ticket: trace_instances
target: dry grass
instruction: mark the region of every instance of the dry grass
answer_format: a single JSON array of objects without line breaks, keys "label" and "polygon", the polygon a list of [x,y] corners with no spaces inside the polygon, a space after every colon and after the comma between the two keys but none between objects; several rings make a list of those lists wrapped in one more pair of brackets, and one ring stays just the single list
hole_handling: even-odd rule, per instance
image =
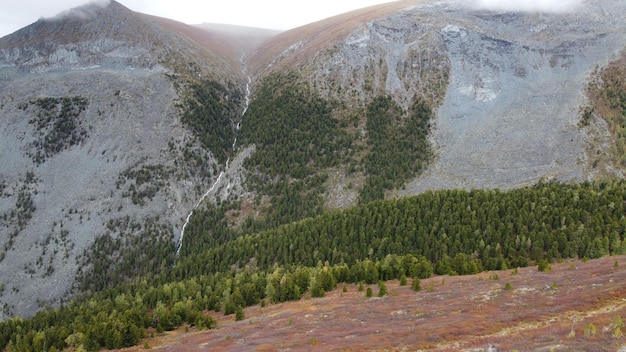
[{"label": "dry grass", "polygon": [[366,23],[404,8],[423,3],[427,0],[402,0],[372,6],[339,15],[290,30],[282,33],[264,42],[262,48],[258,48],[250,57],[249,62],[253,72],[266,74],[270,64],[293,44],[306,41],[296,55],[290,55],[277,65],[271,67],[272,71],[280,66],[280,70],[294,68],[300,65],[306,59],[313,58],[320,51],[331,48],[335,44]]},{"label": "dry grass", "polygon": [[[614,351],[626,344],[626,338],[614,339],[610,325],[616,316],[626,316],[626,256],[604,258],[584,263],[580,261],[554,264],[550,273],[538,272],[536,267],[523,268],[515,275],[511,270],[499,272],[497,280],[492,273],[455,277],[436,277],[422,281],[422,292],[412,292],[409,285],[401,286],[395,281],[387,283],[389,295],[382,298],[365,299],[365,292],[358,292],[357,285],[348,285],[348,292],[342,293],[342,285],[324,297],[261,307],[250,307],[245,310],[246,320],[235,322],[234,317],[212,313],[218,321],[218,327],[212,331],[179,330],[145,340],[154,349],[173,351],[208,350],[249,351],[320,350],[332,351],[362,350],[419,350],[450,351],[484,349],[493,346],[500,350],[528,350],[553,349],[559,351]],[[585,336],[584,329],[590,322],[598,328],[596,336]],[[140,346],[128,350],[137,351],[143,349],[143,341]],[[569,337],[574,319],[574,337]],[[511,289],[504,290],[506,283],[510,283]],[[378,291],[376,285],[371,285],[374,292]]]}]

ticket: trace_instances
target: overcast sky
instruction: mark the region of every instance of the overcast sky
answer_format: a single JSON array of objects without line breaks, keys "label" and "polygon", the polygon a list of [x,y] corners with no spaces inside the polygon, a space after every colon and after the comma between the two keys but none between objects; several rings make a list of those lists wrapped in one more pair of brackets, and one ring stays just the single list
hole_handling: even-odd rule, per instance
[{"label": "overcast sky", "polygon": [[[165,17],[189,24],[210,23],[222,23],[283,30],[293,28],[342,13],[376,4],[388,2],[392,0],[317,0],[311,1],[289,0],[117,0],[122,4],[134,11]],[[52,17],[63,11],[89,2],[89,0],[0,0],[0,37],[7,35],[38,20],[42,17]],[[574,9],[584,0],[460,0],[461,3],[489,9],[523,11],[545,11],[552,12],[569,11]],[[109,0],[96,0],[100,2]]]},{"label": "overcast sky", "polygon": [[[187,24],[212,23],[225,23],[275,29],[288,29],[293,28],[355,9],[386,2],[392,0],[320,0],[310,1],[288,0],[117,0],[123,5],[134,11],[174,19]],[[52,17],[65,10],[90,2],[89,0],[0,0],[0,37],[7,35],[38,20],[42,17]]]}]

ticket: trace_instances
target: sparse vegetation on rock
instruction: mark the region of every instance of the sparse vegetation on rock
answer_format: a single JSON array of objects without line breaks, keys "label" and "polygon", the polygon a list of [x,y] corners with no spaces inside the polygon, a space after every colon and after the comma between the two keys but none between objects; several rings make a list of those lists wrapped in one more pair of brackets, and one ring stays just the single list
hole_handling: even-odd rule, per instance
[{"label": "sparse vegetation on rock", "polygon": [[70,147],[78,144],[85,140],[88,136],[87,129],[83,126],[83,122],[80,116],[87,107],[88,103],[88,99],[80,96],[64,97],[58,98],[50,97],[31,100],[28,105],[24,105],[25,110],[29,104],[35,106],[35,116],[28,121],[35,127],[35,135],[36,139],[32,144],[32,151],[28,153],[36,164],[44,163],[46,159]]},{"label": "sparse vegetation on rock", "polygon": [[583,109],[581,123],[586,125],[594,113],[599,114],[609,125],[609,129],[613,136],[614,143],[612,149],[614,157],[615,163],[626,167],[626,78],[626,52],[623,52],[620,58],[612,62],[602,69],[596,69],[592,76],[592,80],[589,85],[587,91],[590,96],[593,106],[588,106]]}]

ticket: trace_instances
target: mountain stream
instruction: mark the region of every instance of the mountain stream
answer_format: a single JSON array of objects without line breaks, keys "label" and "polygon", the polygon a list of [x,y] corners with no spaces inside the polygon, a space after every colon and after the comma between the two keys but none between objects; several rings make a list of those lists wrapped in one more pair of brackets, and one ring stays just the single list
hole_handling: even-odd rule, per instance
[{"label": "mountain stream", "polygon": [[[230,158],[228,158],[225,167],[224,171],[221,171],[217,179],[211,186],[202,196],[197,202],[188,214],[184,223],[182,227],[176,249],[176,258],[178,258],[182,247],[184,238],[185,230],[194,212],[202,203],[210,193],[214,191],[217,186],[220,182],[222,177],[229,168],[229,164]],[[237,141],[237,131],[239,131],[241,127],[241,123],[246,112],[248,108],[250,100],[250,87],[251,79],[249,76],[246,85],[244,108],[241,116],[241,121],[237,123],[235,137],[232,145],[233,151],[235,150]]]}]

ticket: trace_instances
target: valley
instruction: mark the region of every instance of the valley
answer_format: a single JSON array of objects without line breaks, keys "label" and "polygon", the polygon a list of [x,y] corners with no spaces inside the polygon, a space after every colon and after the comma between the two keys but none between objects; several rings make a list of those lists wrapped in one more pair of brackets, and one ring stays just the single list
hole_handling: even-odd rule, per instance
[{"label": "valley", "polygon": [[[194,206],[187,216],[182,226],[177,242],[176,253],[175,252],[177,258],[180,254],[180,250],[181,250],[184,238],[185,230],[193,213],[211,193],[215,191],[215,189],[219,184],[223,176],[229,172],[229,167],[230,157],[225,164],[225,171],[220,172],[220,173],[215,181],[211,186],[202,196]],[[245,86],[244,105],[240,120],[236,124],[236,130],[232,146],[233,152],[237,152],[236,145],[237,147],[237,132],[241,129],[246,111],[247,111],[250,101],[250,79],[248,76],[248,81]],[[242,151],[242,156],[235,157],[241,161],[235,165],[240,166],[242,160],[247,156],[248,156],[250,151]],[[233,187],[232,178],[228,182],[226,191],[227,193],[229,188]],[[228,194],[223,194],[224,198],[228,198]],[[238,183],[241,187],[240,181],[234,185],[236,186]]]},{"label": "valley", "polygon": [[[626,4],[620,0],[583,0],[578,11],[511,11],[471,7],[461,1],[399,0],[354,11],[283,32],[217,24],[191,25],[134,12],[115,1],[93,2],[54,18],[44,18],[0,40],[0,350],[117,349],[146,343],[155,348],[180,350],[200,346],[233,350],[340,349],[441,350],[526,349],[586,350],[605,345],[611,351],[622,347],[622,338],[598,332],[623,312],[620,264],[626,251],[625,133],[626,125]],[[365,300],[359,284],[376,290],[377,284],[387,285],[389,294]],[[584,317],[599,330],[587,336],[572,314]],[[411,283],[422,279],[422,292],[412,292]],[[553,271],[537,273],[537,266],[551,266]]]}]

